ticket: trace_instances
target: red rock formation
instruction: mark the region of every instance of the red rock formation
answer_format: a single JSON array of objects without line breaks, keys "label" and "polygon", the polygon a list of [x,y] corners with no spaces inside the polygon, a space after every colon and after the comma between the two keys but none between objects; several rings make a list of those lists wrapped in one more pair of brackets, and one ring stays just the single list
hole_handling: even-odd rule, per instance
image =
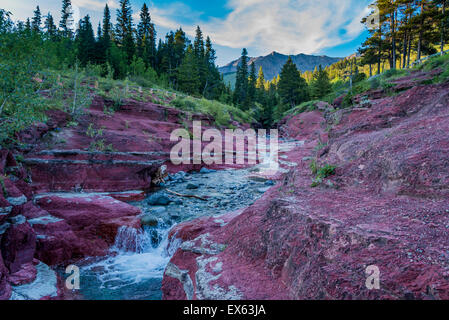
[{"label": "red rock formation", "polygon": [[[281,184],[238,216],[227,220],[226,226],[214,220],[201,219],[178,226],[171,236],[180,238],[184,241],[172,259],[163,279],[164,299],[214,299],[233,298],[258,299],[449,299],[449,222],[448,218],[449,198],[449,84],[425,86],[416,86],[393,97],[371,96],[370,108],[339,111],[322,115],[318,112],[305,113],[284,120],[281,130],[285,136],[305,141],[304,146],[287,153],[288,161],[299,163],[283,179]],[[326,179],[316,189],[311,187],[313,176],[309,168],[310,159],[315,159],[319,165],[332,164],[337,166],[336,175]],[[380,272],[380,290],[371,290],[366,286],[368,266],[377,266]]]},{"label": "red rock formation", "polygon": [[2,255],[0,250],[0,300],[8,300],[11,294],[11,287],[8,281],[8,275],[9,273],[7,269],[4,265]]}]

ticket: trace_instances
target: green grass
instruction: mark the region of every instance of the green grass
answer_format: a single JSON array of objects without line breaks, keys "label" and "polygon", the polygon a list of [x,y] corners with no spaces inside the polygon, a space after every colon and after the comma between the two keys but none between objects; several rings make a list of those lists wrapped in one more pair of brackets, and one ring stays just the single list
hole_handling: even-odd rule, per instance
[{"label": "green grass", "polygon": [[232,128],[231,121],[236,121],[240,123],[250,123],[254,121],[253,117],[249,114],[233,106],[223,104],[217,101],[208,100],[203,98],[201,99],[186,96],[184,97],[178,97],[171,102],[172,106],[184,111],[196,113],[203,113],[210,116],[215,120],[215,124],[220,127],[225,127]]},{"label": "green grass", "polygon": [[311,101],[305,102],[289,110],[284,113],[283,117],[288,116],[293,116],[297,115],[301,113],[317,110],[316,104],[321,101],[319,100],[313,100]]},{"label": "green grass", "polygon": [[428,72],[437,69],[441,69],[442,73],[434,78],[430,80],[423,82],[423,84],[431,84],[444,83],[449,81],[449,54],[445,54],[447,55],[438,56],[431,58],[422,64],[415,67],[416,70],[420,70]]}]

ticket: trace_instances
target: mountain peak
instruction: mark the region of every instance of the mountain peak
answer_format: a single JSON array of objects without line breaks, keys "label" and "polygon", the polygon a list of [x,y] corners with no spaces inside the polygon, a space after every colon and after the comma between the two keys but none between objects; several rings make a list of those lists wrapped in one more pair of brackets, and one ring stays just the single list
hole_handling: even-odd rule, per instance
[{"label": "mountain peak", "polygon": [[[266,79],[272,79],[278,75],[289,56],[280,53],[276,51],[273,51],[266,56],[262,56],[255,58],[249,58],[249,64],[255,63],[256,70],[262,67]],[[340,58],[334,58],[326,56],[319,56],[309,55],[301,53],[297,55],[290,55],[293,61],[301,72],[312,71],[320,65],[326,67],[342,59]],[[223,74],[231,74],[237,72],[237,67],[240,62],[240,58],[218,69]]]}]

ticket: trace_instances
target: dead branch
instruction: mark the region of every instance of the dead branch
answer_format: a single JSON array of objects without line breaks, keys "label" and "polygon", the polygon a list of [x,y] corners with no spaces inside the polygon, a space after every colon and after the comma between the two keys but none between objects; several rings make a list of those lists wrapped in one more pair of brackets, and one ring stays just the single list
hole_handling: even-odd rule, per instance
[{"label": "dead branch", "polygon": [[178,193],[168,189],[166,189],[166,192],[180,197],[194,198],[204,201],[208,201],[208,199],[206,199],[206,198],[194,195],[182,194]]}]

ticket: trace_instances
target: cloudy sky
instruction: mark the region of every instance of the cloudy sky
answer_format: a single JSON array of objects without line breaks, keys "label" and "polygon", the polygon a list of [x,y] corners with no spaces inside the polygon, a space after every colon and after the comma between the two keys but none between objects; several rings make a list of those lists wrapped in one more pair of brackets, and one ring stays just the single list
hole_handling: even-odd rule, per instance
[{"label": "cloudy sky", "polygon": [[[145,1],[149,7],[152,18],[156,25],[159,37],[164,37],[167,32],[181,26],[192,38],[196,25],[200,25],[204,33],[210,36],[217,50],[218,64],[223,65],[238,57],[243,47],[248,48],[250,56],[260,56],[275,51],[286,54],[322,54],[341,57],[353,54],[367,34],[360,20],[370,11],[366,8],[373,0],[183,0],[131,0],[136,24],[138,20],[138,12]],[[12,12],[14,20],[24,20],[32,15],[35,8],[38,4],[43,14],[50,12],[59,21],[62,0],[0,0],[0,7]],[[107,2],[114,14],[120,0],[72,0],[76,19],[82,18],[86,13],[90,15],[95,26],[101,19],[104,6]]]}]

